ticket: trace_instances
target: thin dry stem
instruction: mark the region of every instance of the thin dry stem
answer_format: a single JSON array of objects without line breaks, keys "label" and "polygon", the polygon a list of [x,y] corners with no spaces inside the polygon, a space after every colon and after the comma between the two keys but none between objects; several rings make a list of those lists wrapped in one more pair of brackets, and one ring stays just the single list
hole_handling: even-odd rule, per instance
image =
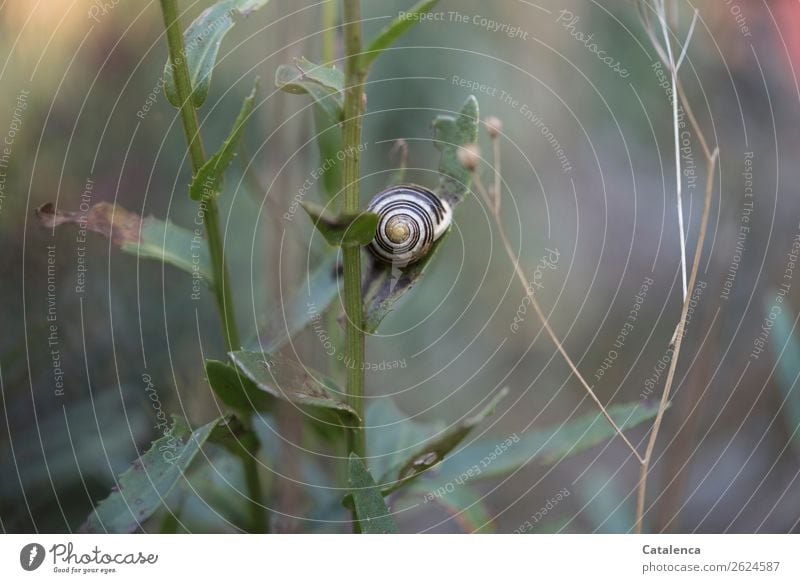
[{"label": "thin dry stem", "polygon": [[679,228],[682,288],[684,302],[687,296],[686,238],[683,213],[682,196],[682,184],[679,116],[679,99],[677,91],[678,67],[674,58],[670,37],[664,0],[659,0],[656,4],[657,15],[659,19],[668,61],[667,65],[670,71],[671,81],[671,99],[673,122],[674,146],[676,181],[676,202]]},{"label": "thin dry stem", "polygon": [[[684,334],[684,328],[691,298],[687,297],[684,301],[679,321],[674,338],[673,352],[667,377],[657,413],[647,445],[643,463],[640,468],[640,475],[637,496],[636,532],[641,534],[646,493],[647,477],[659,430],[668,404]],[[700,263],[710,212],[718,150],[715,149],[708,161],[703,213],[700,225],[700,230],[689,280],[690,289],[694,288]]]},{"label": "thin dry stem", "polygon": [[[591,387],[581,374],[560,341],[529,287],[525,274],[513,249],[502,222],[500,215],[500,207],[501,189],[500,182],[496,182],[495,190],[490,194],[485,187],[477,171],[472,171],[471,175],[476,188],[490,210],[507,254],[514,267],[515,272],[533,308],[543,327],[574,375],[600,410],[609,423],[631,451],[641,465],[645,461],[610,415]],[[498,138],[492,138],[494,147],[495,167],[499,167],[499,153]]]},{"label": "thin dry stem", "polygon": [[[714,177],[718,155],[718,147],[711,151],[704,134],[694,114],[681,84],[677,76],[677,67],[672,59],[670,44],[666,29],[666,17],[663,0],[656,2],[669,54],[665,55],[657,40],[644,0],[640,0],[638,5],[642,23],[661,60],[670,68],[673,75],[673,112],[679,102],[688,119],[694,134],[700,143],[706,162],[706,182],[703,211],[690,277],[684,288],[684,299],[680,318],[670,343],[672,354],[670,366],[654,423],[648,441],[643,462],[640,468],[640,474],[637,491],[637,504],[635,529],[637,533],[642,533],[648,474],[655,446],[666,409],[668,405],[683,340],[690,299],[687,291],[694,289],[707,230],[714,184]],[[699,14],[695,11],[690,29],[679,58],[679,64],[683,61]],[[682,265],[685,266],[685,258]]]}]

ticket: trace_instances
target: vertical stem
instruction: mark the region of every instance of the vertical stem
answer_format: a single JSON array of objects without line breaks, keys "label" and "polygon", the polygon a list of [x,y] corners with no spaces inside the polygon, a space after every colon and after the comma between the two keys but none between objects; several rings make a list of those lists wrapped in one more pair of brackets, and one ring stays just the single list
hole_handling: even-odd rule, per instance
[{"label": "vertical stem", "polygon": [[337,6],[337,0],[329,0],[322,5],[322,63],[328,65],[334,61],[336,57],[336,36]]},{"label": "vertical stem", "polygon": [[[160,0],[166,29],[172,73],[180,105],[180,113],[194,175],[205,164],[206,158],[200,134],[197,113],[191,100],[191,83],[182,33],[178,19],[177,0]],[[237,350],[240,346],[232,295],[225,261],[222,240],[220,235],[218,206],[213,196],[207,196],[201,202],[208,246],[213,269],[214,293],[221,321],[226,351]],[[248,424],[248,434],[252,441],[249,446],[241,445],[245,449],[243,462],[249,496],[253,509],[253,528],[259,532],[268,531],[268,521],[266,511],[262,501],[261,488],[256,455],[258,448],[257,439]],[[245,415],[243,421],[249,421]]]},{"label": "vertical stem", "polygon": [[[338,6],[338,0],[328,0],[322,4],[321,25],[322,31],[322,63],[328,65],[334,62],[337,56],[336,45]],[[325,317],[327,330],[333,344],[339,351],[342,346],[342,336],[339,321],[340,310],[337,302],[328,308]],[[344,370],[342,366],[343,362],[339,354],[333,353],[329,359],[328,372],[329,376],[340,383],[344,383]],[[341,188],[342,184],[338,184],[336,188]],[[346,459],[349,452],[344,452]]]},{"label": "vertical stem", "polygon": [[671,101],[673,118],[674,148],[676,175],[676,201],[679,229],[683,300],[687,295],[686,237],[684,223],[682,199],[682,185],[679,119],[679,99],[677,90],[678,78],[677,66],[672,49],[664,0],[657,3],[657,10],[662,30],[671,77]]},{"label": "vertical stem", "polygon": [[[687,296],[683,303],[679,322],[675,333],[670,364],[658,410],[648,441],[643,463],[641,464],[637,495],[636,516],[635,529],[637,533],[642,533],[645,509],[647,482],[650,466],[662,421],[667,408],[681,349],[691,296]],[[703,212],[691,271],[688,283],[690,291],[694,289],[706,235],[711,204],[718,152],[716,148],[707,163],[707,171]]]},{"label": "vertical stem", "polygon": [[[361,9],[360,0],[344,0],[344,29],[346,57],[345,69],[346,83],[344,104],[343,149],[345,153],[344,168],[344,212],[359,212],[360,155],[358,146],[361,140],[363,104],[363,85],[365,74],[359,63],[361,51]],[[361,279],[361,251],[359,246],[347,245],[343,247],[345,312],[347,317],[345,336],[346,387],[348,402],[363,420],[364,373],[363,368],[365,349]],[[361,457],[365,457],[365,443],[363,423],[351,431],[351,451]]]},{"label": "vertical stem", "polygon": [[[163,15],[166,28],[172,72],[179,101],[182,123],[188,146],[191,163],[194,175],[205,164],[206,158],[199,130],[197,114],[191,99],[191,84],[185,52],[183,37],[178,20],[177,0],[161,0]],[[213,269],[215,298],[217,303],[227,351],[237,350],[241,347],[236,323],[232,297],[219,227],[219,214],[216,202],[212,195],[203,199],[200,204],[202,209],[209,251]]]}]

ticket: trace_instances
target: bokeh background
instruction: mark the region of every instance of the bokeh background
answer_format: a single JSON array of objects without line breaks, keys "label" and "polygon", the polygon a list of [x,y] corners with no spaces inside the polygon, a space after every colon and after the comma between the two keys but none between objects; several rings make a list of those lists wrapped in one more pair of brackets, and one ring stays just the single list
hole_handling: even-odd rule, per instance
[{"label": "bokeh background", "polygon": [[[160,77],[167,55],[159,2],[93,2],[86,0],[5,0],[0,3],[0,139],[7,139],[0,207],[0,373],[3,414],[0,418],[0,524],[4,532],[74,532],[124,468],[157,436],[155,412],[142,375],[152,378],[163,410],[202,423],[219,411],[202,373],[204,357],[224,355],[213,301],[190,302],[191,278],[173,268],[122,254],[99,236],[89,234],[85,293],[76,293],[76,230],[42,230],[32,212],[47,201],[75,210],[90,177],[93,203],[105,201],[191,227],[196,209],[185,193],[190,176],[179,119],[161,93],[143,120],[137,116]],[[659,397],[666,376],[656,374],[678,317],[681,302],[671,105],[652,68],[656,57],[630,1],[441,0],[445,21],[421,23],[378,61],[369,79],[362,200],[381,189],[399,161],[391,152],[395,139],[407,140],[411,180],[433,186],[437,159],[430,124],[436,114],[457,110],[473,88],[483,115],[502,118],[503,216],[525,271],[532,273],[547,249],[559,251],[557,267],[546,272],[538,296],[565,345],[605,402],[620,403]],[[680,75],[707,139],[721,149],[709,233],[700,270],[698,295],[650,482],[647,521],[649,529],[688,532],[791,532],[800,522],[800,391],[794,390],[800,365],[796,328],[800,281],[784,279],[800,220],[800,102],[800,4],[795,0],[678,2],[679,36],[685,36],[694,6],[700,16]],[[486,431],[500,440],[525,428],[556,424],[593,408],[530,312],[516,335],[508,329],[524,296],[483,208],[474,197],[457,210],[456,229],[422,281],[367,343],[370,362],[402,360],[407,366],[366,376],[370,398],[391,398],[401,411],[422,420],[456,421],[501,384],[512,390]],[[300,56],[321,60],[321,5],[307,0],[273,0],[226,37],[208,100],[200,113],[207,148],[222,142],[255,75],[262,77],[262,98],[220,202],[240,324],[249,337],[291,297],[325,251],[306,217],[283,220],[293,198],[318,161],[307,101],[273,89],[275,68]],[[508,480],[479,485],[498,532],[512,532],[566,487],[570,493],[540,526],[563,532],[625,532],[632,527],[638,468],[618,439],[554,466],[528,465]],[[278,513],[302,516],[312,489],[288,478],[294,474],[322,487],[326,479],[300,466],[298,448],[277,446],[263,461]],[[705,176],[699,146],[693,141],[696,187],[684,176],[688,248],[694,252]],[[459,522],[431,508],[401,517],[403,530],[459,532]],[[404,0],[364,2],[365,39],[411,4]],[[631,335],[602,376],[598,374],[647,277],[652,279]],[[327,358],[314,332],[297,335],[290,349],[310,365],[324,370]],[[753,358],[754,344],[783,282],[791,283],[763,352]],[[571,33],[585,33],[625,69],[627,77],[611,69]],[[228,531],[232,527],[197,509],[192,531]],[[473,20],[476,15],[521,29],[514,39]],[[312,528],[300,518],[284,517],[278,530],[292,532]],[[185,0],[184,26],[209,4]],[[58,349],[65,390],[57,394],[52,351]],[[50,343],[49,302],[56,301],[57,344]],[[747,233],[740,229],[746,201],[754,202]],[[753,198],[745,199],[747,160],[751,159]],[[629,434],[643,451],[647,428]],[[563,10],[579,18],[568,28]],[[48,257],[55,279],[48,283]]]}]

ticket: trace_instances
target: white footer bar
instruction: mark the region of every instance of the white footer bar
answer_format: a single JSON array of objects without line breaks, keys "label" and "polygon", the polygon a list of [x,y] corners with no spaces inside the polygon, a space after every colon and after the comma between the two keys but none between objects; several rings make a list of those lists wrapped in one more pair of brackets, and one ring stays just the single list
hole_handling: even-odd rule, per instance
[{"label": "white footer bar", "polygon": [[625,582],[630,581],[752,581],[765,582],[800,581],[800,538],[793,535],[425,535],[378,536],[302,535],[5,535],[0,538],[0,581],[86,580],[123,582],[162,581],[171,576],[201,576],[203,581],[296,581],[354,582],[465,581],[575,581],[579,577]]}]

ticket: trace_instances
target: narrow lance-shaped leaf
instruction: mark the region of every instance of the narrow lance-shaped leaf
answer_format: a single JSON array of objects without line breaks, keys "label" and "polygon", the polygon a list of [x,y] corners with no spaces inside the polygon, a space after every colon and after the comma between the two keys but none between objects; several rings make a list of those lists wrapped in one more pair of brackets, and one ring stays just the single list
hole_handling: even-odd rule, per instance
[{"label": "narrow lance-shaped leaf", "polygon": [[314,64],[303,57],[295,60],[295,65],[281,65],[276,72],[275,83],[277,87],[286,92],[294,94],[309,94],[315,102],[313,106],[316,131],[316,140],[320,156],[320,167],[321,179],[329,198],[333,198],[342,187],[342,165],[341,161],[342,135],[340,124],[343,118],[343,104],[344,74],[339,70],[331,67]]},{"label": "narrow lance-shaped leaf", "polygon": [[371,65],[382,53],[386,49],[390,46],[398,39],[412,28],[420,21],[420,16],[428,12],[437,4],[438,0],[422,0],[406,11],[384,28],[378,34],[369,44],[365,49],[360,59],[360,67],[366,71]]},{"label": "narrow lance-shaped leaf", "polygon": [[194,177],[190,186],[190,199],[199,201],[208,196],[216,197],[221,191],[224,179],[224,174],[236,154],[236,150],[241,139],[244,127],[253,110],[258,90],[258,80],[257,78],[251,92],[245,99],[230,134],[221,147],[200,169]]},{"label": "narrow lance-shaped leaf", "polygon": [[504,388],[495,395],[483,409],[476,414],[450,427],[419,448],[402,463],[388,472],[381,480],[384,496],[406,485],[427,470],[441,462],[470,432],[487,418],[494,413],[497,405],[508,393],[508,389]]},{"label": "narrow lance-shaped leaf", "polygon": [[169,221],[164,221],[151,217],[142,217],[117,205],[101,201],[86,212],[56,211],[53,203],[48,203],[36,209],[36,215],[41,225],[47,228],[53,228],[66,224],[74,224],[108,238],[124,252],[143,258],[152,259],[171,264],[186,272],[202,279],[210,286],[213,279],[211,265],[206,244],[200,232],[194,232],[177,226]]},{"label": "narrow lance-shaped leaf", "polygon": [[[433,471],[428,474],[431,494],[450,484],[504,476],[531,462],[549,464],[577,454],[616,436],[616,432],[600,412],[587,414],[558,426],[529,431],[521,436],[514,434],[505,438],[482,438],[471,443],[446,459]],[[622,430],[628,430],[654,417],[658,409],[658,403],[632,403],[609,407],[608,412]]]},{"label": "narrow lance-shaped leaf", "polygon": [[[189,73],[192,90],[192,102],[195,108],[202,106],[208,95],[212,74],[218,55],[222,40],[235,24],[234,16],[247,16],[266,5],[269,0],[220,0],[205,10],[191,24],[184,33],[185,57]],[[173,76],[172,63],[168,61],[164,70],[165,94],[172,105],[181,108]]]},{"label": "narrow lance-shaped leaf", "polygon": [[351,452],[348,464],[348,482],[353,503],[359,523],[360,531],[365,534],[397,534],[397,528],[382,495],[369,471],[359,457]]},{"label": "narrow lance-shaped leaf", "polygon": [[192,431],[181,417],[174,417],[173,427],[152,444],[149,450],[133,463],[132,467],[119,476],[117,488],[105,499],[98,504],[81,529],[90,533],[130,533],[136,530],[161,507],[166,497],[179,481],[202,447],[216,429],[222,430],[229,421],[227,417],[217,419]]},{"label": "narrow lance-shaped leaf", "polygon": [[[251,399],[252,407],[261,404],[264,410],[273,410],[277,400],[290,402],[307,411],[312,420],[340,428],[350,428],[356,426],[360,421],[356,411],[336,397],[345,394],[331,380],[319,373],[277,354],[273,355],[246,351],[237,351],[229,354],[236,368],[264,394],[263,400]],[[252,387],[242,386],[246,394],[252,395]],[[241,384],[238,378],[229,382]]]},{"label": "narrow lance-shaped leaf", "polygon": [[[462,201],[470,183],[470,176],[458,160],[458,151],[462,146],[472,143],[477,139],[478,127],[478,103],[474,96],[470,96],[466,101],[458,118],[450,116],[438,116],[434,122],[436,146],[441,152],[439,171],[441,175],[440,183],[437,189],[437,194],[448,201],[453,207]],[[364,328],[370,333],[374,333],[397,301],[410,291],[422,276],[439,247],[447,239],[448,230],[435,244],[423,259],[404,268],[399,268],[373,260],[368,264],[364,288],[365,313]]]},{"label": "narrow lance-shaped leaf", "polygon": [[313,222],[315,226],[329,244],[333,246],[355,245],[360,246],[367,245],[374,237],[378,226],[379,218],[377,214],[369,212],[331,214],[322,207],[313,203],[303,201],[301,205]]}]

